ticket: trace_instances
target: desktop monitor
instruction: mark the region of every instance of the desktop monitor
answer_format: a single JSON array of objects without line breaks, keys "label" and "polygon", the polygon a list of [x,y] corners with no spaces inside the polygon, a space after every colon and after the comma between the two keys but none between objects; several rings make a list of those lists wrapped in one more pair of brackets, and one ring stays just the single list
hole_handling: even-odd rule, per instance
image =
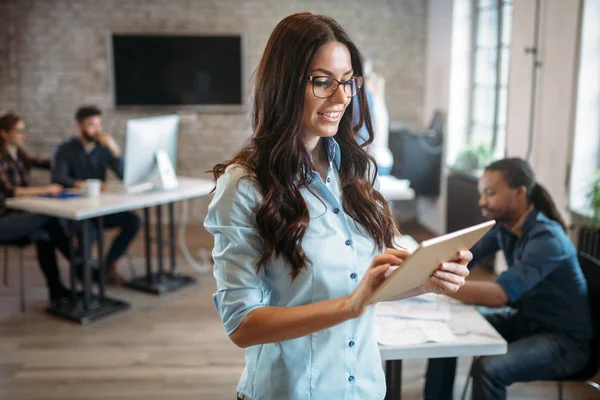
[{"label": "desktop monitor", "polygon": [[174,168],[176,164],[178,134],[179,116],[175,115],[152,117],[127,120],[126,131],[126,143],[124,163],[124,174],[123,183],[125,187],[131,187],[152,182],[158,178],[158,169],[156,155],[159,150],[164,150],[168,156]]}]

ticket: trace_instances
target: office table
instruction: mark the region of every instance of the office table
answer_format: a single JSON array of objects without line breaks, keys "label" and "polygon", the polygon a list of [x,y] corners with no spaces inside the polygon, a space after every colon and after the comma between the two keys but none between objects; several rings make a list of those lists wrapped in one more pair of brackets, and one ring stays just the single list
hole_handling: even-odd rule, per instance
[{"label": "office table", "polygon": [[[112,299],[105,296],[105,275],[104,266],[103,235],[98,235],[98,266],[99,272],[98,295],[92,294],[91,273],[91,244],[89,232],[90,224],[95,223],[100,232],[104,229],[102,217],[107,215],[144,208],[144,224],[146,275],[127,282],[128,287],[156,294],[162,294],[194,284],[195,279],[175,273],[176,264],[175,253],[174,202],[207,195],[212,189],[214,183],[210,180],[179,177],[179,188],[168,191],[155,191],[133,194],[110,192],[104,192],[97,198],[80,197],[61,199],[33,196],[14,198],[6,200],[6,207],[28,212],[47,215],[69,220],[69,233],[79,232],[79,241],[81,249],[81,263],[83,267],[83,295],[76,294],[75,273],[73,261],[70,270],[70,280],[73,296],[70,303],[50,306],[46,309],[49,313],[84,324],[99,318],[129,308],[128,304],[117,299]],[[169,240],[162,240],[162,205],[168,205],[169,217]],[[156,207],[156,239],[150,236],[149,207]],[[165,273],[163,259],[163,247],[170,245],[170,271]],[[151,247],[154,243],[157,249],[158,272],[152,272]],[[74,260],[73,241],[73,233],[70,237],[71,260]]]},{"label": "office table", "polygon": [[[462,304],[455,301],[450,301],[450,319],[446,322],[457,340],[446,342],[431,342],[399,346],[389,346],[379,345],[380,355],[385,364],[387,392],[385,400],[401,400],[402,359],[420,359],[492,355],[506,354],[507,348],[507,343],[502,337],[473,306]],[[402,331],[397,333],[401,335]]]}]

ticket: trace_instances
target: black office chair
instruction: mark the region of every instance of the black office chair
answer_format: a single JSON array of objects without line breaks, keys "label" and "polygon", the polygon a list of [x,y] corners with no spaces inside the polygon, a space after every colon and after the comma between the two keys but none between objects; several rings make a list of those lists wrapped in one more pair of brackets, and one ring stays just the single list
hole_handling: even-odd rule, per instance
[{"label": "black office chair", "polygon": [[584,383],[596,389],[600,393],[600,384],[591,380],[600,371],[600,261],[590,256],[583,252],[579,252],[578,257],[582,271],[586,279],[587,283],[592,315],[592,320],[594,328],[594,336],[590,345],[590,358],[587,365],[578,373],[562,379],[557,380],[558,399],[563,400],[563,382],[579,382]]},{"label": "black office chair", "polygon": [[26,247],[38,240],[49,240],[47,233],[40,231],[36,231],[31,236],[0,245],[0,247],[4,247],[3,278],[4,286],[9,287],[9,253],[10,247],[18,248],[19,260],[20,303],[21,313],[26,313],[26,290],[25,273],[23,256],[23,252]]},{"label": "black office chair", "polygon": [[[590,256],[583,252],[578,252],[578,259],[583,273],[587,282],[589,299],[591,307],[592,319],[594,330],[594,335],[590,345],[590,357],[586,366],[579,372],[573,375],[558,380],[554,380],[557,384],[557,391],[559,400],[563,400],[563,382],[577,382],[586,384],[594,388],[600,393],[600,384],[591,380],[597,375],[600,370],[600,261]],[[472,363],[462,395],[460,399],[465,399],[472,376],[471,373],[473,364]]]}]

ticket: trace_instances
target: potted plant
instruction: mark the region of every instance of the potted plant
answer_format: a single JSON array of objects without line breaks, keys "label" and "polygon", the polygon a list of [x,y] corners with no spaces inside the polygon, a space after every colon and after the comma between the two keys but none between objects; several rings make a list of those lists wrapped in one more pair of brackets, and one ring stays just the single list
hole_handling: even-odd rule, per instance
[{"label": "potted plant", "polygon": [[454,170],[465,172],[472,174],[476,173],[484,169],[490,162],[492,158],[492,154],[488,146],[481,144],[476,145],[470,144],[458,155],[453,167]]},{"label": "potted plant", "polygon": [[587,187],[586,195],[586,199],[591,211],[591,215],[586,218],[584,225],[580,227],[578,238],[578,248],[593,257],[600,259],[600,168],[596,172],[594,177]]},{"label": "potted plant", "polygon": [[586,195],[586,199],[589,205],[592,212],[591,216],[588,220],[588,226],[596,230],[600,230],[600,168],[595,173],[594,179],[590,183],[587,190]]}]

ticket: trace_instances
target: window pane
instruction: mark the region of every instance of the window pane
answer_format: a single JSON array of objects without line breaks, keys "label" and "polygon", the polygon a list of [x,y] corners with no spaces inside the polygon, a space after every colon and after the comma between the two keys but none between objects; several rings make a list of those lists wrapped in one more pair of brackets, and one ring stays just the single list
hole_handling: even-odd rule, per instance
[{"label": "window pane", "polygon": [[502,128],[506,126],[507,112],[507,88],[501,88],[499,94],[498,117],[497,126]]},{"label": "window pane", "polygon": [[498,13],[496,9],[490,9],[488,10],[482,10],[478,12],[477,27],[477,36],[476,45],[479,47],[493,48],[498,46]]},{"label": "window pane", "polygon": [[506,136],[506,132],[505,128],[498,128],[497,131],[496,145],[494,149],[492,157],[493,157],[493,160],[504,158]]},{"label": "window pane", "polygon": [[471,134],[469,142],[472,146],[476,146],[483,145],[489,149],[493,133],[493,129],[490,127],[475,123],[471,127]]},{"label": "window pane", "polygon": [[503,8],[502,34],[502,45],[509,45],[512,32],[512,27],[513,9],[511,4],[505,4]]},{"label": "window pane", "polygon": [[592,210],[585,196],[600,161],[600,68],[600,26],[597,21],[600,17],[600,1],[585,1],[584,5],[581,38],[580,62],[579,69],[575,126],[575,137],[573,149],[569,197],[570,208],[583,214],[591,215]]},{"label": "window pane", "polygon": [[497,52],[493,49],[476,49],[475,64],[474,69],[475,77],[474,82],[478,85],[492,87],[496,85],[496,68]]},{"label": "window pane", "polygon": [[478,0],[477,3],[477,7],[480,9],[496,8],[498,5],[498,0]]},{"label": "window pane", "polygon": [[491,129],[493,127],[494,119],[495,89],[492,87],[475,87],[474,89],[472,119],[473,122]]},{"label": "window pane", "polygon": [[500,85],[503,86],[508,86],[509,64],[510,53],[508,48],[503,48],[501,51],[501,62],[500,81]]}]

